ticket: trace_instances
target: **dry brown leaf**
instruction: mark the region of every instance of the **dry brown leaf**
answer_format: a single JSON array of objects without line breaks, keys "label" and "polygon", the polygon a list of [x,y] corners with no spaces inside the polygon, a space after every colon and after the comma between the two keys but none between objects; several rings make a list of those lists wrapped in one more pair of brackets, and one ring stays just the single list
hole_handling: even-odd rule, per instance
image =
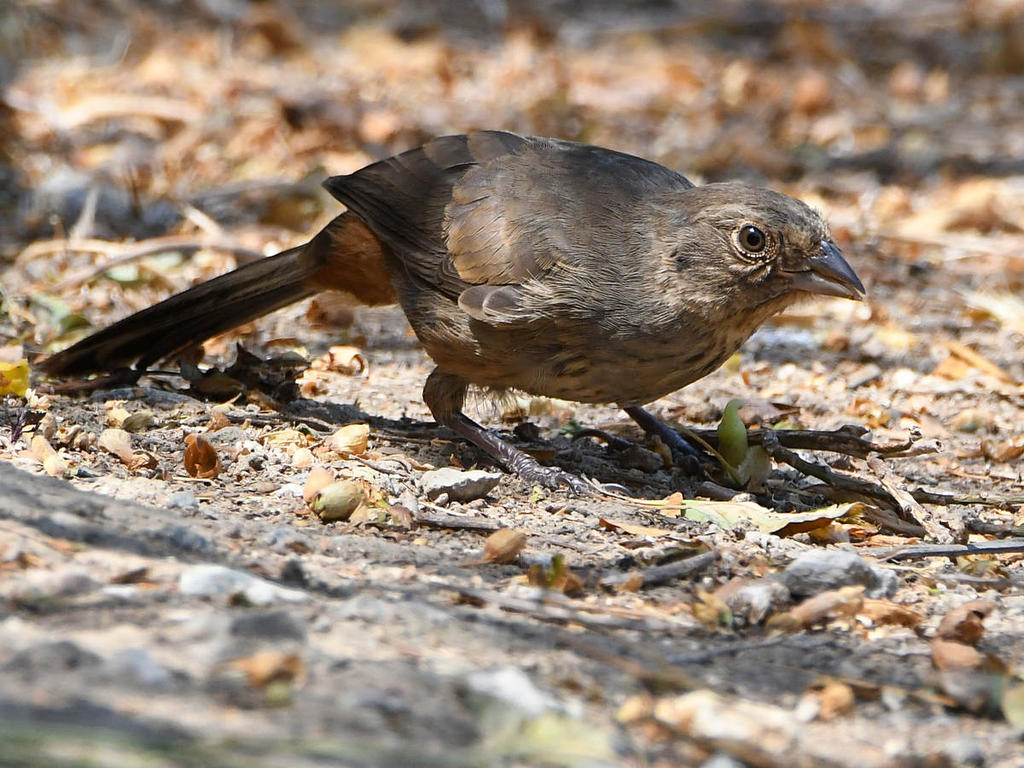
[{"label": "dry brown leaf", "polygon": [[697,594],[697,600],[690,606],[693,616],[704,625],[711,628],[720,628],[728,625],[731,617],[731,612],[724,600],[716,594],[700,590]]},{"label": "dry brown leaf", "polygon": [[120,401],[108,401],[106,404],[105,423],[110,427],[121,428],[124,422],[130,414]]},{"label": "dry brown leaf", "polygon": [[855,703],[855,695],[853,689],[847,684],[837,681],[831,681],[824,686],[818,694],[820,708],[818,718],[824,721],[832,720],[841,715],[849,714],[853,710]]},{"label": "dry brown leaf", "polygon": [[227,427],[231,425],[231,421],[226,414],[214,407],[210,413],[210,417],[205,430],[208,434]]},{"label": "dry brown leaf", "polygon": [[327,449],[343,456],[364,454],[367,449],[369,430],[369,425],[362,423],[345,425],[324,440],[324,445]]},{"label": "dry brown leaf", "polygon": [[527,537],[523,530],[504,528],[496,531],[487,537],[482,562],[501,564],[507,564],[515,561],[521,551],[526,547]]},{"label": "dry brown leaf", "polygon": [[962,380],[968,376],[972,369],[966,362],[951,355],[942,359],[932,370],[932,374],[944,378],[954,381],[958,381]]},{"label": "dry brown leaf", "polygon": [[923,615],[909,607],[886,600],[876,599],[865,599],[858,612],[858,616],[866,617],[876,624],[883,624],[901,626],[912,628],[918,627],[924,619]]},{"label": "dry brown leaf", "polygon": [[47,475],[54,477],[65,477],[69,472],[70,468],[66,461],[59,454],[55,453],[46,457],[42,462],[43,468]]},{"label": "dry brown leaf", "polygon": [[354,346],[331,346],[326,355],[326,369],[351,376],[363,374],[367,371],[367,362],[359,348]]},{"label": "dry brown leaf", "polygon": [[40,434],[35,434],[32,438],[29,448],[30,452],[39,462],[43,463],[48,458],[57,454],[56,450],[52,447],[46,437]]},{"label": "dry brown leaf", "polygon": [[999,366],[980,353],[960,342],[949,339],[944,342],[950,353],[980,371],[1010,384],[1018,383],[1013,377]]},{"label": "dry brown leaf", "polygon": [[297,429],[287,428],[268,433],[261,438],[261,442],[268,447],[284,448],[309,446],[317,440],[310,435]]},{"label": "dry brown leaf", "polygon": [[129,433],[121,429],[115,428],[107,428],[102,431],[97,441],[98,446],[118,457],[121,462],[127,466],[131,466],[134,457]]},{"label": "dry brown leaf", "polygon": [[1024,455],[1024,437],[1020,436],[1009,440],[997,441],[987,438],[981,440],[980,445],[982,454],[987,458],[997,462],[1006,462],[1013,461]]},{"label": "dry brown leaf", "polygon": [[304,666],[301,659],[297,654],[268,649],[259,651],[251,656],[231,661],[231,665],[245,674],[247,682],[253,687],[261,688],[275,682],[292,682],[301,678],[304,672]]},{"label": "dry brown leaf", "polygon": [[936,637],[946,640],[951,640],[973,646],[981,639],[984,633],[983,619],[987,617],[996,607],[995,603],[989,601],[975,600],[966,603],[948,612],[941,621],[936,631]]},{"label": "dry brown leaf", "polygon": [[303,490],[303,498],[304,502],[307,506],[311,505],[318,492],[335,481],[334,473],[322,466],[316,466],[311,469],[307,477]]},{"label": "dry brown leaf", "polygon": [[806,628],[830,618],[845,616],[850,617],[858,613],[863,603],[864,585],[842,587],[837,590],[830,590],[811,597],[785,613],[776,615],[770,618],[766,625],[771,629],[780,629],[788,631],[794,628]]},{"label": "dry brown leaf", "polygon": [[204,437],[195,433],[191,433],[184,438],[185,446],[183,463],[186,471],[190,476],[205,479],[210,479],[218,476],[222,470],[222,465],[218,455],[212,444]]},{"label": "dry brown leaf", "polygon": [[624,581],[619,584],[617,588],[617,592],[637,592],[643,587],[644,581],[644,575],[640,572],[634,572]]},{"label": "dry brown leaf", "polygon": [[936,637],[931,640],[930,645],[933,663],[936,668],[945,670],[950,669],[976,669],[982,665],[984,658],[973,646],[951,640]]}]

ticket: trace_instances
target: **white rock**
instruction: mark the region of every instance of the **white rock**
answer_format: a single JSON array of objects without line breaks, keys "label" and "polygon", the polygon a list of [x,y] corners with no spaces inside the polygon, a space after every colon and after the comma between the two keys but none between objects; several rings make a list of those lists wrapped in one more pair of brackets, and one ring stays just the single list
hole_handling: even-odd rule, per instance
[{"label": "white rock", "polygon": [[282,587],[250,574],[218,565],[204,564],[191,567],[182,572],[179,581],[179,590],[182,595],[205,597],[229,597],[240,594],[249,604],[260,606],[283,602],[294,603],[309,601],[309,595],[301,591]]},{"label": "white rock", "polygon": [[448,495],[451,501],[465,502],[484,497],[495,487],[502,477],[501,473],[493,473],[480,470],[471,470],[465,471],[452,468],[444,468],[424,473],[420,480],[421,489],[429,499],[436,499],[443,493]]}]

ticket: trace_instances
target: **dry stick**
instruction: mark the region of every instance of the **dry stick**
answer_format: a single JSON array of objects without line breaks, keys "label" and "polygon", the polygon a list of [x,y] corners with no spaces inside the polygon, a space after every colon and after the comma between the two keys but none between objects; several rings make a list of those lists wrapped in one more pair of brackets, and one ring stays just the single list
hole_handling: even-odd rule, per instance
[{"label": "dry stick", "polygon": [[[708,567],[719,558],[717,551],[710,551],[699,555],[665,565],[655,566],[641,570],[639,574],[642,578],[642,587],[647,587],[661,585],[680,578],[692,575]],[[600,584],[605,587],[614,587],[629,581],[635,576],[636,572],[609,574],[600,580]]]},{"label": "dry stick", "polygon": [[[772,431],[765,431],[763,446],[767,453],[777,462],[787,464],[806,475],[820,479],[829,489],[868,497],[890,504],[900,505],[887,489],[877,484],[851,476],[840,474],[825,465],[804,460],[798,454],[781,446]],[[876,516],[867,516],[871,522],[887,528],[900,535],[921,536],[927,533],[926,529],[918,523],[911,521],[905,521],[898,518],[891,520],[884,515]]]},{"label": "dry stick", "polygon": [[915,500],[911,494],[901,488],[895,474],[884,464],[880,458],[872,456],[868,460],[868,466],[876,476],[882,486],[896,502],[904,518],[924,527],[930,537],[940,543],[952,543],[952,533],[936,523],[922,505]]},{"label": "dry stick", "polygon": [[489,590],[477,589],[435,581],[430,581],[434,586],[454,592],[465,598],[494,606],[506,611],[526,614],[536,619],[561,624],[577,624],[592,629],[619,629],[649,631],[666,631],[685,626],[680,622],[673,622],[666,619],[654,621],[640,617],[626,617],[607,614],[602,615],[590,613],[538,599],[521,598]]},{"label": "dry stick", "polygon": [[891,561],[932,557],[955,557],[978,554],[985,555],[1019,553],[1024,552],[1024,538],[1017,538],[990,542],[984,542],[960,545],[946,544],[940,544],[932,545],[926,544],[897,547],[863,549],[858,552],[884,560]]},{"label": "dry stick", "polygon": [[[835,430],[828,431],[808,430],[774,430],[766,429],[752,430],[748,432],[748,443],[752,445],[762,445],[769,434],[775,435],[779,444],[787,448],[828,451],[864,458],[873,453],[888,456],[909,456],[936,452],[938,448],[934,441],[918,441],[914,435],[902,442],[885,445],[877,444],[863,437],[867,429],[854,425],[846,425]],[[717,446],[717,430],[692,430],[711,445]]]},{"label": "dry stick", "polygon": [[763,437],[763,447],[769,455],[778,462],[787,464],[804,474],[818,479],[835,489],[865,496],[891,503],[895,501],[887,490],[878,484],[855,477],[837,473],[828,466],[805,460],[793,451],[782,446],[775,432],[766,430]]},{"label": "dry stick", "polygon": [[478,531],[490,533],[498,530],[501,526],[494,521],[478,517],[467,517],[444,514],[434,515],[428,515],[422,512],[417,512],[414,517],[416,524],[444,529]]}]

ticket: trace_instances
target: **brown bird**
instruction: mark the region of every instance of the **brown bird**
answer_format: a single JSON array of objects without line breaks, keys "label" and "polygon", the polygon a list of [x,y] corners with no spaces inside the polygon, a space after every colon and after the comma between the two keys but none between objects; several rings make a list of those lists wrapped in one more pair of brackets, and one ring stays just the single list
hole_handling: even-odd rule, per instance
[{"label": "brown bird", "polygon": [[398,302],[436,367],[426,380],[422,395],[434,418],[531,483],[584,489],[578,477],[540,463],[468,418],[462,410],[469,385],[620,406],[646,430],[685,451],[681,437],[641,407],[714,371],[768,318],[808,293],[862,299],[865,289],[832,240],[825,220],[805,203],[770,190],[736,183],[695,186],[685,177],[656,163],[607,149],[565,141],[484,131],[440,138],[347,175],[329,178],[324,186],[348,208],[307,243],[243,267],[185,291],[98,332],[42,362],[43,370],[59,375],[111,370],[135,363],[137,371],[186,347],[323,290],[345,291],[369,306]]}]

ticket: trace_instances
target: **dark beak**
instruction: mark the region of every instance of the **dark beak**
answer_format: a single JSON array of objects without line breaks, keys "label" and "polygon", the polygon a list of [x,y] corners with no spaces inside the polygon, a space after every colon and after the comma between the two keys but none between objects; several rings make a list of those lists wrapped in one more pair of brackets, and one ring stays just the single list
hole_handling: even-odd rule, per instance
[{"label": "dark beak", "polygon": [[858,300],[863,300],[866,296],[866,292],[859,278],[844,258],[837,246],[830,242],[823,240],[819,254],[805,261],[806,269],[789,273],[792,290]]}]

